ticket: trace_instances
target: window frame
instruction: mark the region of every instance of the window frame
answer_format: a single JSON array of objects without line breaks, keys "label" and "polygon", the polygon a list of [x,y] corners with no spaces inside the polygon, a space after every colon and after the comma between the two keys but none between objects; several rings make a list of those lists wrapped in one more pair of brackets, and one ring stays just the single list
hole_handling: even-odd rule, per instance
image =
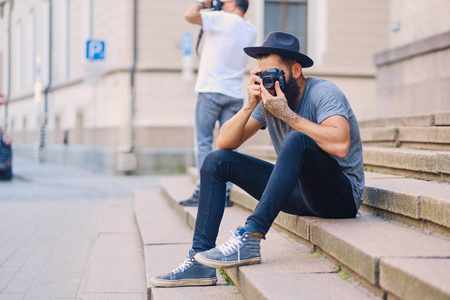
[{"label": "window frame", "polygon": [[[305,13],[306,11],[304,23],[305,25],[305,37],[304,41],[300,40],[301,46],[304,50],[303,53],[307,53],[308,45],[308,0],[264,0],[264,9],[266,9],[266,4],[269,3],[279,3],[280,5],[280,20],[286,20],[287,18],[287,4],[304,4],[305,6]],[[286,32],[287,32],[287,23],[285,22],[281,22],[281,27],[279,30]],[[266,35],[266,28],[265,26],[266,22],[264,22],[263,29],[263,34]]]}]

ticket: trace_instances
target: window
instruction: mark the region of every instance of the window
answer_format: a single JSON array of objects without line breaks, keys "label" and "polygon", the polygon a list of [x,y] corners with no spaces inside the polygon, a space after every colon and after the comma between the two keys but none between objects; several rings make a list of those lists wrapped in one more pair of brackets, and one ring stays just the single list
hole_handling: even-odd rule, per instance
[{"label": "window", "polygon": [[71,48],[70,41],[70,16],[71,18],[70,11],[70,6],[71,2],[70,0],[66,0],[65,5],[65,25],[64,23],[65,29],[65,62],[64,60],[65,68],[65,79],[68,80],[70,79],[70,46]]},{"label": "window", "polygon": [[27,142],[27,120],[25,116],[22,121],[22,142],[25,143]]},{"label": "window", "polygon": [[[3,89],[4,84],[4,80],[7,78],[4,79],[3,77],[3,73],[6,66],[6,60],[3,60],[3,54],[1,50],[0,53],[0,93],[5,94],[6,97],[6,89]],[[5,85],[6,87],[6,84]]]},{"label": "window", "polygon": [[81,112],[77,112],[76,119],[76,143],[79,144],[84,144],[84,120],[83,115]]},{"label": "window", "polygon": [[15,46],[13,50],[11,51],[14,51],[15,59],[14,69],[15,73],[15,89],[17,94],[20,94],[22,92],[23,82],[23,33],[22,22],[19,20],[17,23],[15,30]]},{"label": "window", "polygon": [[54,143],[57,144],[61,144],[63,141],[61,129],[61,123],[59,115],[57,115],[55,116],[54,133]]},{"label": "window", "polygon": [[307,44],[306,46],[307,40],[307,0],[266,0],[264,10],[264,37],[268,35],[269,32],[274,31],[282,31],[290,33],[296,36],[300,42],[300,51],[306,54]]},{"label": "window", "polygon": [[33,90],[35,80],[36,68],[36,34],[35,30],[36,26],[36,20],[34,10],[29,11],[28,25],[29,39],[28,54],[28,58],[29,64],[27,73],[28,75],[28,79],[27,86],[29,90]]}]

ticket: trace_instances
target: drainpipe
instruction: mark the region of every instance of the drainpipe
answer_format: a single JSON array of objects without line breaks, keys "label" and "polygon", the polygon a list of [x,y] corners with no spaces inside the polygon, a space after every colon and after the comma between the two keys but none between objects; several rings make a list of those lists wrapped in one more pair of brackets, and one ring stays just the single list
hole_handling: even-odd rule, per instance
[{"label": "drainpipe", "polygon": [[135,149],[134,150],[135,144],[135,138],[134,121],[135,115],[136,93],[136,74],[138,50],[137,40],[138,28],[138,0],[134,0],[133,23],[133,60],[131,68],[131,78],[130,82],[131,98],[130,108],[131,114],[130,123],[131,121],[131,141],[130,145],[129,153],[133,153]]},{"label": "drainpipe", "polygon": [[[9,2],[8,27],[8,68],[7,73],[8,71],[7,82],[7,94],[5,106],[4,117],[4,124],[3,128],[5,132],[7,132],[8,122],[8,107],[11,96],[11,66],[12,62],[11,57],[11,18],[13,5],[13,1],[11,0]],[[2,3],[3,5],[6,3]]]},{"label": "drainpipe", "polygon": [[116,160],[116,171],[121,172],[125,175],[129,175],[136,171],[137,167],[137,157],[135,151],[135,130],[134,125],[136,98],[136,81],[137,65],[138,49],[137,45],[138,21],[138,0],[133,0],[133,34],[132,47],[133,53],[132,62],[130,68],[130,98],[128,105],[126,120],[121,126],[121,144],[117,153]]},{"label": "drainpipe", "polygon": [[130,67],[130,98],[129,109],[128,124],[126,124],[127,135],[127,147],[123,153],[119,153],[119,157],[118,170],[123,171],[125,175],[129,175],[136,171],[137,167],[137,157],[135,151],[135,133],[134,122],[135,116],[136,94],[136,81],[138,48],[137,45],[138,21],[138,0],[133,0],[133,45],[133,57],[132,63]]},{"label": "drainpipe", "polygon": [[38,159],[40,163],[44,162],[44,154],[46,138],[46,128],[48,121],[48,104],[49,100],[48,100],[52,82],[52,22],[52,5],[53,1],[49,0],[49,58],[48,63],[49,61],[49,65],[48,83],[44,91],[44,100],[43,117],[41,123],[39,138]]}]

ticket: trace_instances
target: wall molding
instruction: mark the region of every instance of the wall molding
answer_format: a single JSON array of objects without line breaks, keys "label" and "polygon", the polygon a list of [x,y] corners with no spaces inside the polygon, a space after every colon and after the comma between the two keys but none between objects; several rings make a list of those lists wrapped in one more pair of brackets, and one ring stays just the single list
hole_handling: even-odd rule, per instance
[{"label": "wall molding", "polygon": [[377,67],[381,67],[383,66],[392,64],[415,57],[424,55],[435,52],[444,50],[450,48],[450,32],[445,32],[445,33],[421,40],[404,46],[388,50],[375,55],[374,59]]}]

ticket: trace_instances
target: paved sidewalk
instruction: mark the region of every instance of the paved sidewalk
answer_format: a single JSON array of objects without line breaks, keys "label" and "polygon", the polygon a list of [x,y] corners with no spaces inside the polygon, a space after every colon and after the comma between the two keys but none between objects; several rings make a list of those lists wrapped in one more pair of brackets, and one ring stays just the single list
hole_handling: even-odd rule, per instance
[{"label": "paved sidewalk", "polygon": [[[0,181],[0,299],[81,299],[85,298],[94,299],[145,299],[146,291],[145,274],[143,268],[142,246],[139,240],[132,207],[132,190],[140,188],[149,188],[158,186],[158,177],[132,176],[125,177],[96,175],[86,171],[69,167],[41,164],[31,161],[15,158],[13,171],[15,176],[12,181]],[[121,271],[120,284],[114,282]]]}]

